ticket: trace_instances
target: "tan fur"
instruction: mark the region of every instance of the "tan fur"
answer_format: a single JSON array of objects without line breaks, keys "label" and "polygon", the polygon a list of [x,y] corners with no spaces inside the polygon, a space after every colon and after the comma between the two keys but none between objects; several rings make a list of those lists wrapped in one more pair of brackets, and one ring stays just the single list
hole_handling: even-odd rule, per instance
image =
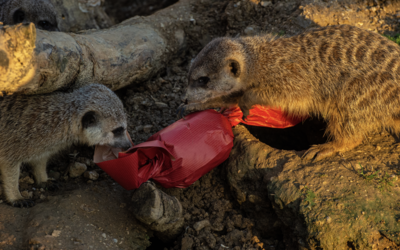
[{"label": "tan fur", "polygon": [[0,169],[3,185],[3,192],[7,201],[15,206],[32,206],[34,202],[24,201],[18,189],[18,184],[21,163],[29,163],[33,168],[33,172],[37,184],[48,182],[46,170],[46,164],[50,156],[76,143],[84,143],[88,145],[107,145],[119,148],[127,148],[131,146],[126,134],[127,124],[122,102],[111,90],[101,84],[91,84],[84,87],[77,89],[70,93],[55,93],[35,96],[15,95],[4,97],[0,102]]},{"label": "tan fur", "polygon": [[[253,105],[258,104],[274,107],[281,107],[288,115],[299,116],[309,115],[314,116],[320,115],[328,122],[327,133],[332,140],[325,144],[314,146],[305,154],[305,158],[318,160],[331,155],[336,152],[342,152],[353,148],[360,144],[368,132],[383,128],[389,128],[396,133],[400,133],[400,46],[378,34],[348,25],[325,27],[311,30],[299,35],[287,38],[275,38],[267,36],[236,38],[218,38],[207,45],[194,60],[189,72],[189,86],[186,94],[187,104],[180,108],[180,112],[185,112],[239,104],[245,117]],[[237,62],[240,74],[236,76],[232,71],[233,62]],[[211,79],[206,85],[199,84],[201,76]]]},{"label": "tan fur", "polygon": [[36,28],[44,30],[53,31],[59,31],[57,23],[57,13],[52,3],[48,0],[0,0],[0,21],[7,25],[11,25],[19,23],[24,23],[31,22],[35,24]]}]

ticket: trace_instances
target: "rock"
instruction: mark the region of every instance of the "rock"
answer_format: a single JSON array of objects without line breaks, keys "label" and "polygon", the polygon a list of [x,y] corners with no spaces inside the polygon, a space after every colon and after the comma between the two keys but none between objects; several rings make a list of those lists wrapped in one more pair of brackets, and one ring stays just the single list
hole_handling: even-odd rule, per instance
[{"label": "rock", "polygon": [[199,231],[206,227],[212,226],[211,225],[209,220],[201,220],[203,221],[199,221],[194,224],[193,227],[196,231]]},{"label": "rock", "polygon": [[[398,220],[397,202],[400,198],[400,188],[395,178],[391,177],[393,166],[398,166],[400,162],[399,158],[400,150],[391,136],[385,133],[373,135],[369,141],[362,144],[355,149],[317,162],[305,162],[300,158],[301,154],[295,151],[277,150],[257,140],[248,131],[245,127],[239,125],[233,129],[235,137],[234,146],[226,163],[227,179],[235,197],[247,215],[254,220],[256,229],[263,235],[273,235],[277,228],[273,227],[268,228],[264,225],[276,225],[287,231],[286,235],[291,236],[284,241],[292,242],[293,247],[303,249],[312,249],[314,245],[326,250],[341,249],[347,249],[349,245],[354,246],[357,250],[373,248],[378,241],[389,246],[394,246],[400,244],[400,224]],[[363,174],[353,168],[356,164],[361,164],[364,168]],[[257,196],[261,198],[250,201],[248,197]],[[370,167],[377,158],[381,163],[375,162],[373,171]],[[375,145],[380,144],[381,150],[377,151]]]},{"label": "rock", "polygon": [[150,133],[152,128],[153,128],[153,125],[146,125],[143,127],[143,131],[146,133]]},{"label": "rock", "polygon": [[31,190],[30,192],[26,190],[25,190],[21,192],[21,195],[26,199],[31,199],[33,197],[33,193]]},{"label": "rock", "polygon": [[85,164],[77,162],[74,162],[70,167],[69,171],[69,175],[71,178],[75,178],[80,176],[87,170],[87,166]]},{"label": "rock", "polygon": [[186,236],[182,238],[181,245],[181,250],[190,250],[194,248],[192,248],[193,246],[194,242],[192,238],[188,236]]},{"label": "rock", "polygon": [[237,229],[234,229],[234,230],[227,234],[226,237],[225,241],[229,246],[236,245],[240,245],[242,241],[243,238],[245,237],[244,232]]},{"label": "rock", "polygon": [[249,26],[245,28],[244,33],[247,35],[252,36],[250,35],[255,35],[256,33],[256,31],[253,27]]},{"label": "rock", "polygon": [[28,176],[25,177],[20,179],[19,182],[21,183],[34,184],[35,182],[33,179]]},{"label": "rock", "polygon": [[183,229],[184,219],[182,213],[182,206],[177,198],[166,194],[157,188],[150,182],[145,182],[136,190],[132,198],[134,215],[137,219],[146,225],[152,230],[154,230],[157,237],[163,241],[167,242],[177,237]]},{"label": "rock", "polygon": [[51,236],[55,237],[59,237],[61,233],[61,230],[54,230],[51,235]]},{"label": "rock", "polygon": [[155,102],[155,105],[159,108],[169,108],[167,104],[162,102]]},{"label": "rock", "polygon": [[266,7],[270,5],[271,4],[273,3],[270,1],[262,1],[260,2],[261,6]]},{"label": "rock", "polygon": [[87,171],[84,173],[84,177],[91,180],[97,180],[99,176],[100,175],[96,172],[98,171],[93,171],[93,170],[91,171]]}]

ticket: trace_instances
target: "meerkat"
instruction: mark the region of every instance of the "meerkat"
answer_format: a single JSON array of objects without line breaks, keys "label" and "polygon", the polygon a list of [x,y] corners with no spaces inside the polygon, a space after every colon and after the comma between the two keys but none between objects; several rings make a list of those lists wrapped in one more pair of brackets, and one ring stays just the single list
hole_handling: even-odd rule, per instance
[{"label": "meerkat", "polygon": [[32,166],[36,184],[46,183],[48,179],[46,168],[46,163],[51,156],[76,143],[81,143],[89,145],[106,145],[116,148],[128,149],[132,146],[126,132],[127,126],[126,115],[121,101],[114,92],[101,84],[90,84],[69,93],[55,93],[29,96],[23,95],[18,95],[5,96],[0,102],[0,152],[0,170],[3,187],[3,193],[10,204],[17,207],[29,207],[34,205],[33,201],[24,199],[20,193],[18,187],[21,163],[27,163]]},{"label": "meerkat", "polygon": [[189,85],[184,97],[185,103],[180,106],[177,111],[179,115],[204,109],[239,105],[245,117],[249,114],[249,110],[255,104],[281,108],[288,116],[322,116],[327,122],[326,133],[329,137],[328,143],[318,145],[314,145],[303,155],[303,159],[316,161],[340,152],[345,152],[359,145],[367,133],[378,129],[387,128],[396,133],[400,133],[400,46],[379,34],[348,25],[340,25],[313,29],[296,36],[280,38],[268,35],[252,37],[232,38],[218,38],[206,45],[193,61],[188,74]]},{"label": "meerkat", "polygon": [[49,31],[59,31],[57,23],[57,13],[52,3],[48,0],[0,0],[0,22],[2,22],[6,25],[11,25],[19,23],[31,22],[35,24],[36,28]]}]

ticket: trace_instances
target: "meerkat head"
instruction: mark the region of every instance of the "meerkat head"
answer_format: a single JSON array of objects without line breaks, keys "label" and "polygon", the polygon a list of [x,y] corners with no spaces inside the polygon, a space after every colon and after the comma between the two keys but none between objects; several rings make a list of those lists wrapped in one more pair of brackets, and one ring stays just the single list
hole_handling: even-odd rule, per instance
[{"label": "meerkat head", "polygon": [[188,79],[189,84],[185,95],[183,98],[188,103],[206,102],[212,98],[235,96],[244,91],[247,72],[247,68],[245,62],[245,53],[242,44],[235,39],[225,38],[217,38],[206,45],[194,60],[189,70]]},{"label": "meerkat head", "polygon": [[57,24],[57,13],[52,3],[47,0],[11,0],[8,4],[8,8],[5,17],[4,23],[10,25],[20,23],[24,23],[31,22],[35,24],[36,28],[44,30],[53,31],[59,31]]},{"label": "meerkat head", "polygon": [[122,102],[121,101],[116,94],[106,87],[98,84],[92,84],[79,89],[80,92],[84,92],[83,98],[86,98],[82,112],[80,114],[79,125],[80,141],[86,143],[91,146],[94,145],[106,145],[115,148],[120,148],[127,149],[134,145],[132,145],[127,133],[127,121]]}]

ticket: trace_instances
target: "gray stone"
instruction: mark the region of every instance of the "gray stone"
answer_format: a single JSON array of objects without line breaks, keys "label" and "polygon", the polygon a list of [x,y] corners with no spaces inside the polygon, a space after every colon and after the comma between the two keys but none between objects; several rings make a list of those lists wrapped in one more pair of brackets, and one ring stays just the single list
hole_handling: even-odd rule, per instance
[{"label": "gray stone", "polygon": [[182,214],[182,206],[177,198],[169,195],[156,188],[154,184],[150,182],[145,182],[135,192],[132,198],[134,214],[137,219],[148,226],[150,229],[155,231],[155,235],[160,239],[166,242],[176,238],[180,234],[183,229],[184,218]]},{"label": "gray stone", "polygon": [[143,131],[146,133],[150,133],[152,128],[153,128],[153,125],[146,125],[143,127]]},{"label": "gray stone", "polygon": [[206,227],[212,226],[211,225],[209,220],[201,220],[203,221],[199,221],[194,224],[193,227],[196,231],[199,231]]},{"label": "gray stone", "polygon": [[96,172],[98,171],[87,171],[84,173],[84,177],[91,180],[97,180],[99,176],[100,175]]},{"label": "gray stone", "polygon": [[87,166],[85,164],[77,162],[74,162],[71,166],[70,164],[69,175],[71,178],[75,178],[80,176],[87,170]]}]

